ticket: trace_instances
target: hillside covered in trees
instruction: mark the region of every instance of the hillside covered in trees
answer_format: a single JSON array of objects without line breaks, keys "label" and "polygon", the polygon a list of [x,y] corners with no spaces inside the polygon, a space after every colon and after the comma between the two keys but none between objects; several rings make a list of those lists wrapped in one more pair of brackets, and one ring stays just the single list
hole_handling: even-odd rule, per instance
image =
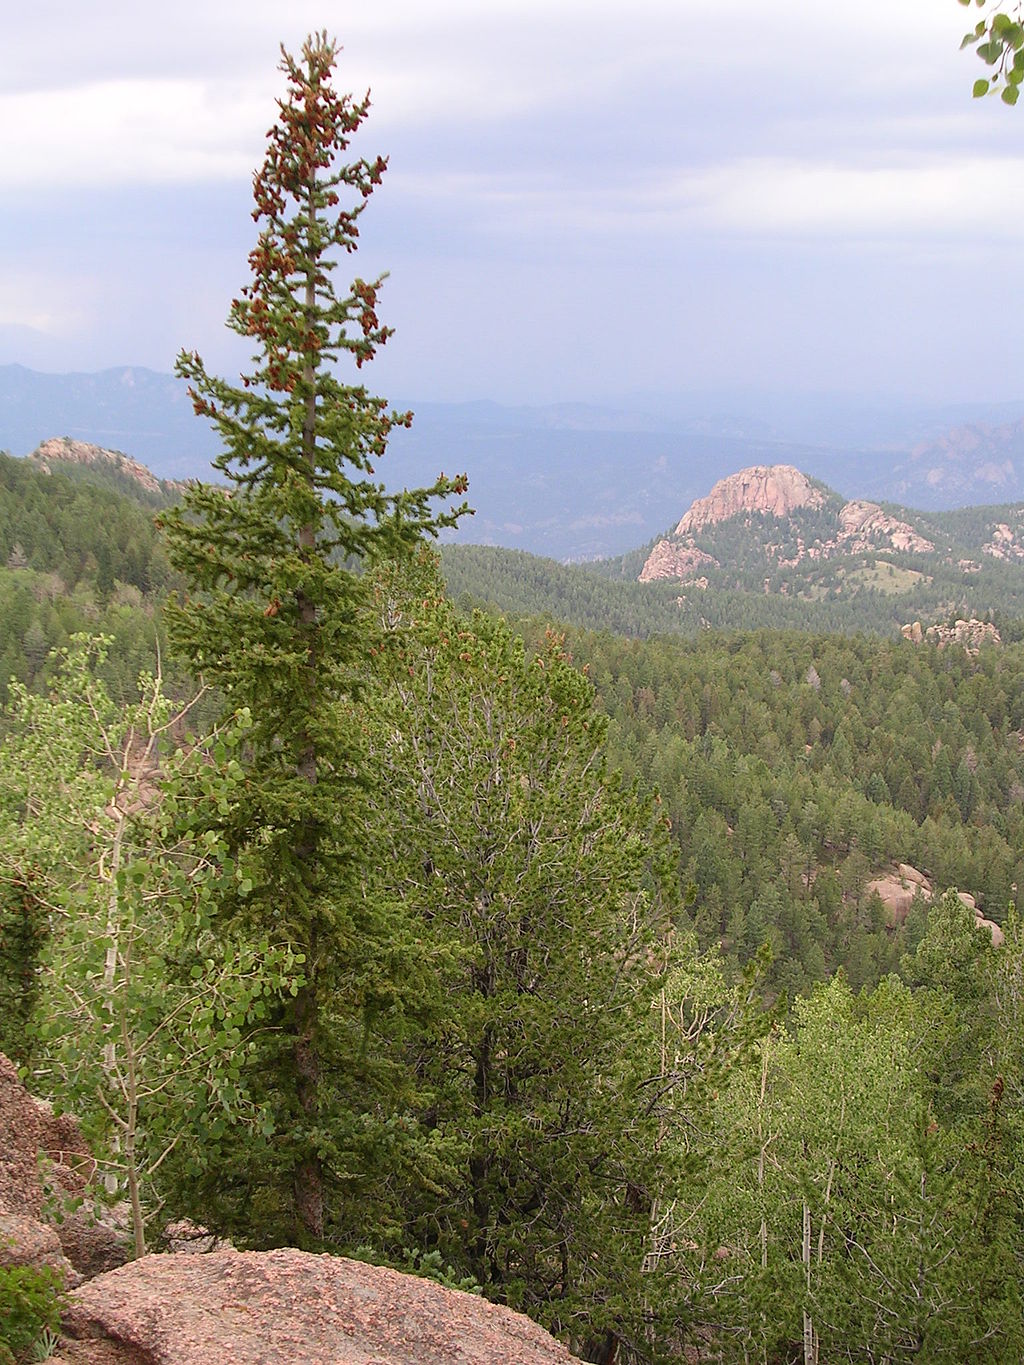
[{"label": "hillside covered in trees", "polygon": [[[393,985],[375,975],[373,1045],[359,1063],[350,1155],[367,1174],[343,1196],[352,1236],[333,1231],[331,1244],[472,1283],[560,1328],[586,1358],[601,1359],[592,1323],[609,1320],[625,1360],[674,1360],[686,1344],[730,1360],[768,1349],[789,1360],[808,1304],[819,1340],[835,1348],[890,1331],[895,1361],[916,1341],[949,1362],[990,1331],[994,1361],[1014,1338],[1016,1306],[1003,1297],[1018,1230],[984,1195],[994,1163],[1016,1180],[1016,1090],[990,1101],[1018,1032],[1013,977],[1022,948],[1013,907],[1024,867],[1024,658],[1017,643],[966,650],[841,633],[699,631],[692,640],[573,630],[525,617],[516,630],[448,606],[427,567],[375,580],[366,623],[381,634],[363,725],[376,776],[364,816],[368,845],[389,850],[365,890],[390,908],[387,953],[400,953]],[[5,1046],[87,1118],[102,1147],[106,1112],[75,1076],[90,1035],[100,1056],[105,1025],[82,1011],[75,975],[106,942],[87,851],[68,837],[75,820],[93,848],[113,782],[126,782],[116,746],[152,723],[130,679],[151,655],[161,593],[116,583],[104,606],[96,554],[86,547],[73,588],[50,567],[43,540],[38,566],[7,569],[14,596],[46,612],[55,645],[114,619],[122,630],[103,653],[38,663],[29,676],[50,702],[19,692],[5,722],[6,897],[0,939],[12,992],[4,996]],[[138,1063],[168,1103],[140,1105],[138,1157],[145,1245],[161,1233],[145,1208],[153,1197],[257,1239],[249,1177],[229,1176],[242,1130],[267,1121],[266,1098],[224,1067],[217,1035],[190,1009],[214,989],[233,1050],[303,971],[286,942],[252,957],[238,885],[255,877],[213,844],[203,865],[209,905],[236,903],[223,929],[203,911],[184,940],[173,878],[130,931],[165,945],[162,968],[130,982],[140,1020],[176,991],[189,1024],[169,1052],[179,1077],[168,1089],[165,1059],[143,1053]],[[501,1122],[511,1125],[502,1180],[542,1181],[553,1226],[585,1216],[590,1230],[577,1251],[614,1265],[615,1291],[604,1274],[554,1309],[533,1241],[521,1239],[540,1212],[513,1214],[507,1191],[494,1207],[509,1219],[497,1262],[480,1262],[460,1231],[494,1196],[491,1184],[459,1184],[474,1159],[453,1135],[492,1132],[499,1115],[456,1082],[475,1073],[470,1018],[497,1048],[501,1029],[516,1029],[516,1067],[500,1079]],[[617,872],[659,891],[675,943],[647,939],[647,968],[634,981],[635,1031],[608,1037],[631,1057],[599,1061],[592,1019],[577,1007],[596,987],[599,957],[566,974],[582,928],[558,906],[589,906],[635,836],[649,871]],[[619,1195],[604,1181],[581,1200],[578,1151],[563,1125],[580,1124],[601,1151],[603,1124],[563,1107],[589,1093],[631,1142]],[[163,762],[168,791],[235,809],[231,755],[246,748],[244,729],[226,748],[224,774],[202,798],[187,754]],[[25,470],[29,524],[46,527],[85,485]],[[895,920],[870,884],[911,863],[933,888]],[[136,501],[95,489],[105,528],[150,525]],[[520,1121],[533,1133],[544,1111],[559,1169],[539,1165],[511,1135]],[[38,913],[53,899],[71,912],[76,932],[47,946]],[[946,886],[968,892],[1008,936],[998,951]],[[491,1017],[472,965],[501,932]],[[923,1280],[896,1290],[895,1269],[921,1253],[913,1226],[931,1226]],[[140,855],[170,876],[168,835],[134,827]],[[586,774],[601,753],[609,789],[591,834]],[[415,970],[421,995],[411,1014],[393,993],[417,961],[416,941],[433,945]],[[805,1202],[817,1259],[808,1296],[799,1229]],[[942,1307],[987,1292],[982,1324]],[[884,1203],[896,1232],[884,1245],[867,1241]],[[38,783],[59,755],[66,782],[46,797]],[[483,886],[498,900],[487,918],[464,918]],[[616,1072],[613,1098],[584,1077],[593,1065]],[[625,1236],[624,1212],[643,1190],[651,1206]],[[869,1165],[889,1147],[903,1154],[899,1174]],[[73,718],[83,703],[105,728],[92,734]],[[570,811],[573,752],[583,784],[575,817]],[[527,804],[509,804],[512,755]],[[545,1094],[540,1079],[555,1065],[566,1088]],[[173,1133],[179,1155],[147,1174]],[[860,1265],[837,1253],[847,1238],[864,1247]],[[439,1188],[454,1222],[438,1231]],[[862,1172],[854,1186],[837,1178],[852,1162]],[[52,1021],[34,1042],[33,1010]],[[842,1118],[858,1094],[857,1125]],[[385,1137],[398,1111],[407,1127]]]},{"label": "hillside covered in trees", "polygon": [[540,611],[576,625],[641,636],[672,633],[692,635],[704,628],[797,628],[892,635],[916,619],[927,625],[964,616],[1014,621],[1024,617],[1024,508],[1017,504],[922,513],[888,504],[847,503],[835,492],[786,465],[749,469],[718,482],[707,498],[696,500],[674,530],[623,556],[576,565],[561,565],[516,551],[460,545],[444,548],[445,572],[454,595],[518,614]]}]

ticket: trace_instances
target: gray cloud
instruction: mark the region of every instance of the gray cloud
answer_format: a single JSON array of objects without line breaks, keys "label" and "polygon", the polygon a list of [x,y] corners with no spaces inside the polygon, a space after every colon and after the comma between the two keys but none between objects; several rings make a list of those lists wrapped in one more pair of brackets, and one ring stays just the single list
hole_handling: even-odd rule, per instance
[{"label": "gray cloud", "polygon": [[187,0],[171,9],[130,3],[40,1],[7,19],[0,59],[0,170],[8,196],[0,227],[0,362],[49,354],[53,368],[135,362],[168,368],[179,345],[200,348],[214,364],[237,365],[242,356],[221,322],[243,278],[252,232],[246,188],[273,113],[278,41],[296,46],[307,29],[328,23],[346,44],[338,80],[347,88],[373,87],[374,109],[361,146],[389,153],[392,170],[366,216],[361,274],[391,269],[385,308],[400,330],[375,367],[384,385],[427,397],[599,397],[633,388],[689,388],[702,384],[876,387],[963,397],[1013,393],[1021,358],[1014,335],[1000,336],[1001,362],[961,343],[962,334],[991,335],[993,302],[987,280],[999,278],[999,300],[1020,289],[1021,115],[969,97],[973,58],[956,50],[967,13],[951,0],[756,1],[728,13],[691,0],[466,0],[380,0],[373,6],[293,0],[286,19],[270,0]]}]

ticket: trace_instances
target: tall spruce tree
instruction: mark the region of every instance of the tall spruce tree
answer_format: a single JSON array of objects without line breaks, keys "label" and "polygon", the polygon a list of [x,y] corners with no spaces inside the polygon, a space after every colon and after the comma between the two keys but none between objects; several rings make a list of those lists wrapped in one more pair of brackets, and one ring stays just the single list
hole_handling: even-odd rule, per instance
[{"label": "tall spruce tree", "polygon": [[267,1147],[209,1180],[222,1224],[238,1222],[259,1185],[257,1240],[316,1244],[324,1237],[326,1192],[345,1159],[325,1098],[358,1046],[360,1012],[366,1006],[367,968],[387,935],[379,913],[358,895],[361,849],[354,814],[368,775],[356,728],[345,717],[367,646],[358,608],[365,589],[360,566],[372,557],[401,554],[424,534],[452,524],[465,508],[434,512],[434,500],[464,493],[465,480],[440,478],[432,487],[390,496],[372,478],[391,431],[412,419],[334,373],[338,362],[363,366],[391,334],[376,316],[380,279],[337,292],[332,277],[339,255],[357,249],[359,216],[386,168],[384,158],[341,161],[370,103],[335,93],[330,80],[338,49],[325,33],[307,38],[298,61],[282,49],[287,91],[254,182],[254,218],[262,227],[249,259],[252,279],[231,306],[228,326],[256,344],[252,370],[236,386],[209,374],[197,353],[181,353],[176,371],[188,380],[196,414],[210,419],[224,444],[215,466],[234,488],[194,485],[181,509],[165,517],[172,561],[191,589],[174,616],[174,639],[191,663],[224,692],[230,708],[248,706],[254,721],[244,798],[214,815],[220,832],[238,852],[258,853],[258,874],[239,879],[237,897],[222,910],[295,947],[305,955],[305,981],[287,1007],[261,1060],[269,1121]]}]

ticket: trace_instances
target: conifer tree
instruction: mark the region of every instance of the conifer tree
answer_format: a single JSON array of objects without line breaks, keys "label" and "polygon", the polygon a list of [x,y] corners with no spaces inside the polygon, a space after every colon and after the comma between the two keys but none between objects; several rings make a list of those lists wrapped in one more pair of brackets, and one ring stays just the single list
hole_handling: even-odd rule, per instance
[{"label": "conifer tree", "polygon": [[[305,981],[279,1023],[278,1049],[261,1060],[276,1122],[265,1151],[235,1164],[239,1211],[256,1183],[267,1206],[257,1240],[315,1244],[324,1237],[325,1191],[343,1160],[326,1111],[325,1088],[344,1068],[337,1015],[358,1019],[366,994],[365,968],[384,932],[373,907],[362,903],[357,891],[361,858],[354,815],[367,774],[354,726],[344,717],[367,645],[357,609],[364,592],[360,564],[379,555],[398,555],[425,534],[452,524],[464,508],[434,512],[433,500],[463,493],[466,480],[440,478],[432,487],[390,496],[372,478],[392,428],[412,419],[334,373],[339,362],[362,367],[391,334],[376,316],[381,279],[336,291],[332,276],[339,256],[357,249],[360,214],[386,168],[384,158],[343,160],[370,103],[335,93],[331,81],[337,46],[323,33],[307,38],[298,61],[282,49],[287,88],[254,187],[258,242],[249,255],[252,279],[232,305],[227,325],[256,344],[252,370],[236,386],[209,374],[197,353],[181,353],[176,370],[189,381],[195,412],[213,422],[224,445],[215,466],[233,489],[195,485],[180,510],[166,516],[171,556],[191,588],[172,623],[176,641],[192,664],[225,693],[231,708],[247,706],[254,720],[245,797],[215,818],[234,849],[259,852],[259,874],[239,881],[237,902],[223,911],[290,941],[305,957]],[[231,1221],[222,1178],[219,1206],[225,1225]]]}]

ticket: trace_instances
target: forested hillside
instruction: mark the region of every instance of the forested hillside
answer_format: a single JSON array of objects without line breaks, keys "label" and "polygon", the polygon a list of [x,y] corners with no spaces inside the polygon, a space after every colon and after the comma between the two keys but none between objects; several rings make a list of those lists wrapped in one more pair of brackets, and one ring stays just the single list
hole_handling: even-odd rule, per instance
[{"label": "forested hillside", "polygon": [[[571,652],[588,667],[602,709],[611,717],[611,760],[627,775],[658,791],[672,825],[683,882],[697,889],[693,912],[702,944],[720,943],[736,965],[748,960],[765,939],[774,943],[773,986],[800,992],[842,965],[855,985],[868,984],[894,966],[922,920],[891,926],[863,888],[888,867],[910,862],[942,888],[951,884],[975,896],[988,917],[1002,923],[1024,869],[1024,645],[987,648],[975,659],[960,649],[793,629],[742,634],[695,628],[690,642],[656,635],[656,610],[643,620],[645,602],[678,613],[672,586],[622,585],[526,555],[461,548],[444,551],[450,589],[460,581],[458,567],[476,556],[511,566],[506,588],[524,620],[545,614],[558,626],[552,602],[565,606],[561,619],[601,622],[604,630],[571,633]],[[102,673],[117,695],[128,696],[136,673],[151,660],[161,600],[171,574],[148,510],[135,501],[77,479],[38,473],[21,460],[1,465],[0,514],[5,536],[39,567],[6,568],[0,639],[5,675],[32,684],[46,675],[48,650],[85,628],[113,636]],[[131,576],[140,561],[154,590],[145,593]],[[103,563],[116,568],[113,588],[104,592]],[[804,613],[799,604],[776,600],[797,618]],[[527,638],[540,641],[539,626],[525,624]]]},{"label": "forested hillside", "polygon": [[571,649],[595,682],[600,703],[612,718],[611,751],[626,775],[658,790],[673,827],[683,879],[695,889],[694,917],[702,944],[719,943],[738,963],[748,960],[764,940],[775,948],[771,979],[789,992],[804,991],[842,966],[854,987],[872,983],[893,968],[924,927],[923,907],[902,924],[887,923],[881,903],[864,888],[883,871],[906,862],[926,873],[940,890],[952,885],[974,895],[988,916],[1002,923],[1024,877],[1024,646],[992,647],[973,659],[962,650],[851,637],[762,632],[755,635],[704,634],[692,644],[663,640],[633,643],[610,635],[574,634]]},{"label": "forested hillside", "polygon": [[674,530],[623,556],[576,565],[560,565],[518,552],[485,547],[449,546],[444,550],[445,571],[454,596],[520,614],[539,611],[580,626],[642,636],[660,633],[691,635],[704,628],[798,628],[893,635],[915,619],[927,625],[962,617],[1009,620],[1024,618],[1024,510],[1018,505],[965,508],[955,512],[922,514],[906,508],[862,502],[846,503],[833,491],[786,465],[745,470],[717,483],[708,497],[695,502]]},{"label": "forested hillside", "polygon": [[[128,497],[123,480],[85,469],[45,473],[30,462],[0,455],[0,698],[6,701],[11,678],[36,687],[47,673],[49,653],[76,632],[91,631],[111,637],[112,645],[102,671],[118,698],[129,697],[141,669],[152,666],[160,612],[173,578],[164,547],[153,522],[153,501],[134,485]],[[168,659],[169,681],[183,678],[182,670]]]}]

